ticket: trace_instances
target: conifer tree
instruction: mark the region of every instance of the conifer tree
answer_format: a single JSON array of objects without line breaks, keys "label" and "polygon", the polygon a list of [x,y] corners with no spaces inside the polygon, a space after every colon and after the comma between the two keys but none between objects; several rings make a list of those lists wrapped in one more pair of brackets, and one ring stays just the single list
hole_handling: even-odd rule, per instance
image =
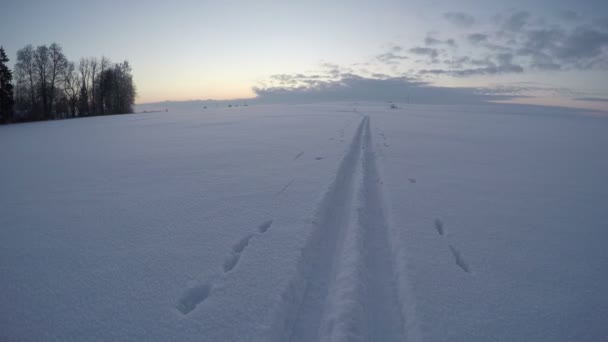
[{"label": "conifer tree", "polygon": [[7,63],[9,60],[3,48],[0,45],[0,121],[8,122],[12,117],[13,113],[14,100],[13,95],[12,72],[8,67]]}]

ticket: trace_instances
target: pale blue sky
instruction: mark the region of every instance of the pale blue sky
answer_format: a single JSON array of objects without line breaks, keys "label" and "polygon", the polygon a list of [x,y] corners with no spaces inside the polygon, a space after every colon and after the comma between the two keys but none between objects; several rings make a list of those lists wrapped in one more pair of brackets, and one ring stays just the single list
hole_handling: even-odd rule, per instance
[{"label": "pale blue sky", "polygon": [[[3,14],[0,23],[0,43],[14,62],[16,50],[30,43],[36,45],[59,42],[69,58],[75,60],[81,57],[105,55],[115,61],[126,59],[131,62],[139,94],[138,102],[213,98],[220,99],[251,97],[255,95],[252,89],[277,74],[314,74],[324,71],[323,62],[339,66],[344,73],[383,73],[392,76],[412,76],[440,86],[481,87],[517,86],[523,84],[537,84],[527,92],[561,105],[575,97],[608,98],[607,68],[608,43],[601,34],[590,48],[600,48],[599,57],[596,52],[593,69],[577,67],[570,56],[555,56],[568,71],[529,67],[515,59],[506,66],[522,64],[524,72],[495,72],[463,76],[467,67],[459,65],[458,76],[454,75],[455,69],[443,62],[467,56],[471,59],[494,58],[486,47],[474,46],[468,36],[477,33],[489,34],[490,42],[509,16],[524,10],[530,30],[563,26],[565,42],[576,27],[603,27],[602,15],[608,14],[608,1],[525,1],[521,0],[495,1],[213,1],[1,1]],[[424,60],[427,56],[410,52],[417,47],[438,49],[440,57]],[[453,38],[457,48],[434,44],[424,43],[428,37],[442,41]],[[455,13],[472,19],[472,24],[453,22],[445,13]],[[379,56],[388,52],[403,58],[380,61]],[[600,101],[593,101],[592,105],[605,105]],[[529,39],[521,32],[519,40]]]}]

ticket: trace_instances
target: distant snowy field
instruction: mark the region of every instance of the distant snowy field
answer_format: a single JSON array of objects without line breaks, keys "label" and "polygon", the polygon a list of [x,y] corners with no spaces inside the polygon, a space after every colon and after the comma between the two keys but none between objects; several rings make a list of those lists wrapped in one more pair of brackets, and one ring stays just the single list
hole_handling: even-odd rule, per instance
[{"label": "distant snowy field", "polygon": [[497,105],[479,106],[406,106],[391,111],[386,104],[336,104],[255,106],[219,109],[173,104],[164,112],[0,126],[0,341],[543,341],[607,341],[608,327],[608,118],[579,115],[575,111]]}]

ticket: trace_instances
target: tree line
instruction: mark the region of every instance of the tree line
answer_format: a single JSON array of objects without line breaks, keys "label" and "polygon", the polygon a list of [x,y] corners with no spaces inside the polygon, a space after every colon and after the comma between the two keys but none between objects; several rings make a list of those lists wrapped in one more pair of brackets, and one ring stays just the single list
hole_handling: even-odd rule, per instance
[{"label": "tree line", "polygon": [[107,57],[98,57],[81,58],[77,62],[69,61],[64,54],[61,46],[55,43],[35,47],[28,45],[17,51],[14,72],[9,69],[6,63],[9,61],[2,47],[0,47],[0,122],[11,122],[45,120],[102,115],[132,113],[136,94],[130,64],[126,61],[119,63],[112,63]]}]

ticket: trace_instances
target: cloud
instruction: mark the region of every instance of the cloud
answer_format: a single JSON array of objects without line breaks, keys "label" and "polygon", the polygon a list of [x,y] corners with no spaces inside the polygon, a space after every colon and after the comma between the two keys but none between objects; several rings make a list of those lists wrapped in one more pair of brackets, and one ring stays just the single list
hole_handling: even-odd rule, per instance
[{"label": "cloud", "polygon": [[580,15],[576,12],[572,10],[559,10],[558,12],[557,10],[556,16],[561,19],[567,21],[574,21],[580,19]]},{"label": "cloud", "polygon": [[541,70],[545,72],[576,69],[595,69],[608,70],[608,25],[602,20],[577,21],[566,23],[539,19],[524,11],[515,11],[504,15],[485,30],[474,32],[467,30],[459,35],[459,40],[443,38],[440,32],[429,32],[423,39],[424,44],[394,45],[368,63],[369,69],[354,71],[335,64],[323,63],[322,72],[312,75],[303,74],[275,75],[269,85],[263,84],[253,89],[261,102],[296,102],[300,103],[322,101],[404,101],[410,93],[413,102],[431,104],[484,103],[489,101],[504,100],[534,96],[555,96],[582,101],[608,102],[608,98],[592,97],[578,97],[592,94],[575,93],[565,88],[551,88],[546,86],[522,85],[499,88],[452,88],[435,86],[428,82],[435,76],[443,76],[460,78],[524,73],[530,70]]},{"label": "cloud", "polygon": [[[464,44],[453,39],[444,40],[437,38],[438,32],[430,32],[424,39],[425,47],[417,46],[403,50],[400,56],[412,55],[427,56],[427,60],[413,59],[414,71],[422,75],[448,75],[462,77],[489,74],[521,73],[527,70],[536,70],[547,71],[592,69],[608,70],[608,18],[593,19],[583,22],[576,12],[568,11],[560,12],[562,16],[572,19],[576,16],[576,20],[565,24],[554,17],[553,20],[533,16],[530,12],[514,10],[494,16],[495,21],[487,30],[469,33],[462,36]],[[444,15],[448,20],[472,23],[471,16],[461,12],[449,12]],[[454,47],[462,45],[469,49],[441,49],[442,45],[448,45]],[[433,68],[428,68],[429,62],[433,64]],[[466,56],[458,52],[466,52]]]},{"label": "cloud", "polygon": [[387,79],[393,77],[387,74],[379,73],[374,73],[373,75],[372,73],[372,78],[379,79]]},{"label": "cloud", "polygon": [[467,64],[471,62],[471,58],[467,56],[463,56],[459,57],[452,57],[451,59],[447,59],[443,61],[444,63],[452,68],[462,68]]},{"label": "cloud", "polygon": [[608,32],[589,26],[580,26],[566,32],[563,28],[557,28],[530,30],[523,33],[523,46],[517,50],[518,56],[527,56],[531,58],[531,67],[547,70],[557,70],[562,68],[571,69],[591,69],[593,68],[604,69],[608,68]]},{"label": "cloud", "polygon": [[487,41],[488,35],[486,34],[479,33],[475,33],[473,34],[469,34],[467,37],[468,41],[471,43],[476,44],[481,43]]},{"label": "cloud", "polygon": [[[508,46],[503,45],[489,42],[490,41],[486,41],[483,45],[483,48],[495,53],[500,52],[511,52],[512,48]],[[507,41],[506,44],[516,45],[517,43],[514,41]]]},{"label": "cloud", "polygon": [[594,24],[601,28],[606,29],[608,30],[608,17],[602,17],[604,18],[599,18],[594,20]]},{"label": "cloud", "polygon": [[456,47],[457,46],[455,40],[451,38],[450,39],[442,40],[429,36],[428,35],[425,39],[425,45],[429,46],[442,45],[447,45],[452,47]]},{"label": "cloud", "polygon": [[444,18],[449,22],[456,26],[466,28],[471,27],[475,22],[475,18],[472,16],[466,13],[462,12],[446,12],[448,13],[444,13]]},{"label": "cloud", "polygon": [[389,52],[378,55],[376,58],[381,62],[387,64],[398,64],[399,61],[406,59],[408,59],[408,57],[403,55],[398,55],[394,53],[390,52]]},{"label": "cloud", "polygon": [[500,66],[501,65],[503,66],[508,65],[512,65],[513,59],[514,58],[513,54],[509,53],[500,53],[496,55],[496,59]]},{"label": "cloud", "polygon": [[426,75],[448,75],[458,77],[466,77],[482,75],[491,75],[513,73],[521,73],[525,70],[519,65],[513,64],[506,64],[504,65],[494,65],[485,67],[475,68],[451,69],[423,69],[419,71],[419,74]]},{"label": "cloud", "polygon": [[425,40],[425,44],[428,45],[437,45],[443,43],[440,40],[432,37],[426,37]]},{"label": "cloud", "polygon": [[496,65],[490,58],[491,57],[487,57],[483,59],[469,59],[469,64],[473,65],[474,66],[481,66],[492,67]]},{"label": "cloud", "polygon": [[590,97],[580,97],[578,98],[574,98],[574,100],[581,101],[601,102],[608,102],[608,98]]},{"label": "cloud", "polygon": [[443,63],[448,64],[448,68],[423,69],[419,71],[419,74],[426,75],[448,75],[458,77],[466,77],[480,75],[488,75],[514,73],[520,73],[524,72],[524,67],[513,62],[515,57],[512,53],[498,53],[498,54],[481,59],[473,59],[467,56],[459,57],[451,60],[447,60]]},{"label": "cloud", "polygon": [[408,50],[410,53],[418,55],[424,55],[428,56],[432,58],[437,58],[439,54],[438,50],[434,48],[422,47],[415,47]]},{"label": "cloud", "polygon": [[519,65],[511,64],[505,64],[507,65],[490,66],[490,67],[455,70],[450,74],[461,77],[465,77],[479,75],[491,75],[498,74],[517,73],[521,73],[525,70]]},{"label": "cloud", "polygon": [[555,47],[558,42],[564,39],[566,33],[562,30],[558,28],[551,28],[549,29],[543,29],[531,30],[524,33],[524,47],[529,50],[541,50]]},{"label": "cloud", "polygon": [[325,101],[408,101],[408,98],[412,103],[429,104],[476,104],[485,103],[489,101],[513,99],[515,96],[499,94],[486,94],[475,88],[453,88],[433,86],[425,82],[406,77],[392,77],[374,78],[355,75],[349,75],[338,80],[327,80],[313,85],[293,87],[286,86],[270,87],[253,87],[259,102],[301,103]]},{"label": "cloud", "polygon": [[485,88],[484,91],[488,94],[519,95],[523,93],[529,93],[533,92],[538,93],[542,93],[543,95],[554,94],[558,93],[571,95],[573,92],[570,88],[561,88],[549,86],[540,83],[534,82],[517,82],[512,84],[505,84],[490,86]]},{"label": "cloud", "polygon": [[577,64],[582,61],[584,67],[591,67],[595,64],[603,64],[603,67],[607,67],[608,55],[608,32],[602,32],[592,28],[578,28],[562,39],[557,46],[552,49],[556,57],[566,61],[570,61]]},{"label": "cloud", "polygon": [[520,31],[523,27],[527,25],[531,15],[528,11],[517,11],[508,15],[504,20],[502,24],[502,28],[507,31],[515,32]]},{"label": "cloud", "polygon": [[349,74],[353,72],[353,69],[336,64],[328,62],[324,62],[320,63],[320,73],[326,75],[327,78],[337,78],[341,77],[346,74]]}]

